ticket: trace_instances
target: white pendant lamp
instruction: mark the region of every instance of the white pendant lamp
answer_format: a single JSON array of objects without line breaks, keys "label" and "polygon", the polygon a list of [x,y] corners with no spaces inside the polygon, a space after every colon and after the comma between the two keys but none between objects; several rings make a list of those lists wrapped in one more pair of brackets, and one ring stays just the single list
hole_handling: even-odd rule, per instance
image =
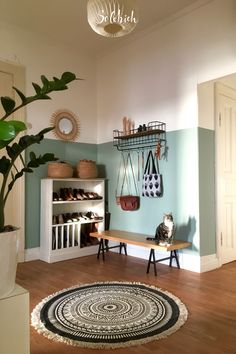
[{"label": "white pendant lamp", "polygon": [[89,0],[87,4],[87,12],[88,22],[92,29],[97,33],[103,36],[108,37],[121,37],[131,32],[136,26],[138,22],[138,11],[137,6],[135,0]]}]

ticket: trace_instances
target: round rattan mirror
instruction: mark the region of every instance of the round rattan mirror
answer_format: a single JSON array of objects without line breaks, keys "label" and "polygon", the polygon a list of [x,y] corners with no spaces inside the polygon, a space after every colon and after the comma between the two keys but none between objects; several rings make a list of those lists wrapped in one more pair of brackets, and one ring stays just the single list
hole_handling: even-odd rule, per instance
[{"label": "round rattan mirror", "polygon": [[79,134],[79,121],[75,114],[68,110],[59,110],[55,112],[54,112],[51,118],[51,125],[55,127],[53,131],[56,137],[65,140],[75,141]]}]

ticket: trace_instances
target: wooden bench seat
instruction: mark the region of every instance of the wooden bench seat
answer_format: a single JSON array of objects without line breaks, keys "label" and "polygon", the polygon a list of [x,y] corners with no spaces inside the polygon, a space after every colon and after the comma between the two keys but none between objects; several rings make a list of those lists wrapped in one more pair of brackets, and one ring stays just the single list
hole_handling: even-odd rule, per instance
[{"label": "wooden bench seat", "polygon": [[[180,268],[178,257],[178,250],[186,248],[191,246],[191,243],[186,241],[174,239],[172,244],[163,246],[158,244],[154,241],[145,239],[151,235],[148,235],[130,232],[119,230],[108,230],[100,232],[94,232],[90,233],[90,237],[95,237],[100,239],[98,252],[97,257],[98,259],[102,251],[103,260],[105,260],[105,251],[108,251],[109,249],[118,247],[121,254],[123,248],[125,253],[127,256],[127,251],[126,244],[131,244],[151,249],[150,252],[147,269],[147,273],[149,273],[150,265],[153,264],[154,266],[154,272],[157,276],[156,263],[162,261],[170,259],[169,265],[171,268],[172,264],[172,260],[175,259],[178,268]],[[170,252],[170,256],[156,260],[155,255],[155,250]],[[109,241],[119,242],[119,245],[109,247],[105,240],[111,240]]]}]

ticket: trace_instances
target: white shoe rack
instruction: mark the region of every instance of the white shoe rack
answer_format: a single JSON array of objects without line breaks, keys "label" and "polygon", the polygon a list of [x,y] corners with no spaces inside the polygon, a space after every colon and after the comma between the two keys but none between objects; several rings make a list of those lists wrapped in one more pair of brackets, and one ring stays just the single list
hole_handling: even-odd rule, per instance
[{"label": "white shoe rack", "polygon": [[[85,256],[98,253],[98,244],[96,244],[96,239],[89,237],[89,232],[96,231],[100,231],[104,230],[105,221],[104,202],[104,179],[87,179],[85,180],[76,178],[66,179],[56,179],[46,178],[41,180],[41,211],[40,234],[40,259],[49,263]],[[65,188],[82,189],[85,193],[90,192],[97,193],[102,199],[66,200],[53,200],[53,191],[60,197],[60,190]],[[91,219],[87,217],[74,219],[69,222],[62,222],[61,216],[77,214],[86,215],[88,212],[95,216]],[[57,223],[59,219],[60,223]]]}]

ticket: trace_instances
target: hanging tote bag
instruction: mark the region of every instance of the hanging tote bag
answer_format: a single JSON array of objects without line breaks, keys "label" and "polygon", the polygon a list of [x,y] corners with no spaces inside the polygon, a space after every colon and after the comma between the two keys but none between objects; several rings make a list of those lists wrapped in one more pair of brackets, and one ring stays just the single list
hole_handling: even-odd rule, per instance
[{"label": "hanging tote bag", "polygon": [[[130,154],[128,152],[126,160],[124,156],[123,155],[124,167],[123,179],[122,183],[121,190],[119,198],[119,203],[121,207],[122,210],[127,211],[133,211],[139,209],[140,203],[140,198],[138,194],[138,190],[135,177],[133,166]],[[135,194],[134,196],[132,193],[132,187]],[[125,192],[126,190],[127,194]],[[119,174],[120,176],[120,171]]]},{"label": "hanging tote bag", "polygon": [[162,182],[162,176],[159,172],[159,168],[157,160],[155,159],[151,150],[149,151],[144,171],[142,183],[142,196],[145,197],[158,197],[162,196],[163,189]]},{"label": "hanging tote bag", "polygon": [[125,168],[126,163],[124,154],[122,151],[120,161],[118,173],[117,182],[115,194],[116,202],[117,205],[120,205],[120,201],[122,186],[122,174],[124,174]]}]

